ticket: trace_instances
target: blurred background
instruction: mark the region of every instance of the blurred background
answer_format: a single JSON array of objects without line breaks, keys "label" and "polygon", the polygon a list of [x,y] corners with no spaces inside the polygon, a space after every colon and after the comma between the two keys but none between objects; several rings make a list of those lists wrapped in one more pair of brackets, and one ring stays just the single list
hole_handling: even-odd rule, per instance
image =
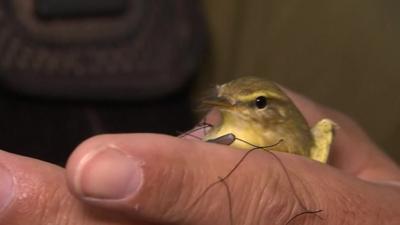
[{"label": "blurred background", "polygon": [[83,140],[96,134],[130,132],[155,132],[175,135],[191,127],[197,120],[195,113],[197,98],[216,84],[225,82],[239,76],[250,75],[268,78],[302,93],[317,101],[349,114],[363,126],[374,140],[393,157],[400,161],[400,154],[397,148],[400,136],[400,79],[397,75],[400,71],[400,18],[395,11],[400,5],[396,0],[307,0],[300,1],[220,0],[187,1],[181,0],[85,0],[0,0],[0,148],[6,150],[63,165],[70,152]]}]

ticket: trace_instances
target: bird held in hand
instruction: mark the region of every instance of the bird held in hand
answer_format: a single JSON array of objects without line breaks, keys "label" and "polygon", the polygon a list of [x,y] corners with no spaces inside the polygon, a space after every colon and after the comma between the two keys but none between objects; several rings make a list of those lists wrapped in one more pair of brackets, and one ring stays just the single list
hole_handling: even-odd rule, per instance
[{"label": "bird held in hand", "polygon": [[212,106],[221,113],[221,121],[205,134],[204,140],[218,143],[225,142],[227,138],[232,140],[227,143],[234,147],[250,150],[257,146],[261,147],[275,144],[283,140],[276,150],[305,156],[324,163],[328,160],[330,146],[332,142],[335,125],[333,121],[326,119],[320,120],[314,127],[310,128],[303,116],[286,94],[276,85],[272,82],[254,77],[243,77],[222,85],[217,85],[217,95],[204,101],[205,104]]}]

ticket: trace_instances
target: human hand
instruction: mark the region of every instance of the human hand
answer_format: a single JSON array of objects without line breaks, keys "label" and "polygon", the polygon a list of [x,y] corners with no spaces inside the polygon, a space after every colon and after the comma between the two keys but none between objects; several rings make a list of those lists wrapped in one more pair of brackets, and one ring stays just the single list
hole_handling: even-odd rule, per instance
[{"label": "human hand", "polygon": [[[121,213],[132,221],[142,221],[163,224],[231,224],[263,224],[285,224],[292,219],[297,224],[352,224],[398,224],[400,220],[400,171],[396,164],[383,154],[379,149],[355,123],[345,115],[314,103],[297,94],[287,91],[311,124],[322,118],[328,117],[337,122],[340,127],[333,145],[330,166],[324,165],[296,155],[275,152],[288,171],[290,183],[277,160],[268,153],[262,151],[252,152],[224,182],[218,182],[220,178],[226,176],[243,156],[244,152],[226,146],[185,139],[184,140],[161,135],[142,134],[107,135],[92,138],[81,145],[72,156],[67,167],[69,185],[74,194],[89,205],[105,209],[112,213]],[[316,211],[324,210],[317,215],[307,214],[295,217],[306,210]]]},{"label": "human hand", "polygon": [[[0,166],[5,172],[0,172],[0,200],[4,200],[0,207],[0,224],[14,225],[25,224],[52,224],[56,225],[73,224],[146,224],[150,222],[161,224],[173,223],[182,224],[230,224],[229,216],[231,211],[234,224],[284,224],[291,218],[304,210],[296,199],[282,169],[275,159],[266,152],[258,151],[251,153],[225,182],[229,188],[232,202],[232,212],[229,208],[226,186],[220,182],[203,195],[207,188],[221,177],[227,174],[243,155],[243,151],[233,150],[229,147],[192,140],[184,140],[161,135],[141,134],[131,135],[105,135],[92,138],[80,145],[69,161],[67,180],[76,198],[71,195],[66,187],[63,169],[40,161],[3,152],[0,153]],[[398,224],[400,212],[400,185],[396,184],[400,179],[399,168],[380,151],[354,122],[341,114],[317,105],[295,94],[290,94],[311,123],[323,117],[333,118],[340,126],[333,148],[331,163],[334,167],[326,166],[299,156],[275,152],[288,170],[296,192],[304,205],[311,210],[324,210],[317,215],[305,215],[297,217],[293,222],[299,224]],[[133,178],[143,176],[142,182],[134,182]],[[118,170],[128,171],[127,175],[118,175]],[[13,186],[12,194],[6,191],[8,186]],[[6,173],[11,174],[11,178],[7,178]],[[120,181],[123,185],[118,188]],[[136,166],[140,167],[132,170]]]}]

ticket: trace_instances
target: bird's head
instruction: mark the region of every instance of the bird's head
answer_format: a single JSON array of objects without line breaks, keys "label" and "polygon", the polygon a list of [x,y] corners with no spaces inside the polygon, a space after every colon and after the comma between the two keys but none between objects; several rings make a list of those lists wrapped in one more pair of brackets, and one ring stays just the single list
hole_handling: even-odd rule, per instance
[{"label": "bird's head", "polygon": [[281,123],[294,113],[298,112],[292,102],[278,86],[272,82],[254,77],[244,77],[222,85],[218,85],[216,89],[217,92],[215,96],[204,101],[205,104],[212,106],[219,110],[223,116],[228,114],[239,120],[242,120],[248,122],[256,122],[260,124],[272,124]]}]

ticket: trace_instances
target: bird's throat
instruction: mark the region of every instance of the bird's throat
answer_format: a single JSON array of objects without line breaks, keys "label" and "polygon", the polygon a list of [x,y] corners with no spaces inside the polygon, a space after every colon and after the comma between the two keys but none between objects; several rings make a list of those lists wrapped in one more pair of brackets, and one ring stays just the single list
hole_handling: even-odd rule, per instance
[{"label": "bird's throat", "polygon": [[262,124],[255,123],[254,121],[249,121],[242,117],[238,117],[234,112],[224,111],[220,113],[222,117],[220,123],[214,126],[205,136],[205,140],[211,140],[229,134],[233,134],[237,138],[231,145],[231,146],[243,149],[251,149],[255,146],[264,146],[265,142],[263,135],[264,130],[263,129]]}]

